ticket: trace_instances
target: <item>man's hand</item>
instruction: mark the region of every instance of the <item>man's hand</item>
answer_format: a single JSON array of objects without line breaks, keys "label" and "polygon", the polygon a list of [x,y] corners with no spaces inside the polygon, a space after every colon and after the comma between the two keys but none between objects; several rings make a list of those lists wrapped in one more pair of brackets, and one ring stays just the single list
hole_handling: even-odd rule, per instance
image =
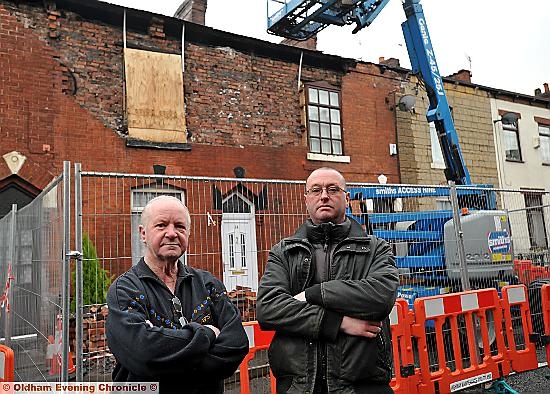
[{"label": "man's hand", "polygon": [[346,316],[344,316],[340,327],[340,331],[353,336],[361,336],[369,338],[375,338],[381,330],[382,323],[381,322],[362,320]]},{"label": "man's hand", "polygon": [[294,296],[293,298],[299,301],[306,302],[305,291],[302,292]]},{"label": "man's hand", "polygon": [[220,332],[220,330],[216,327],[212,325],[204,325],[204,327],[206,327],[212,330],[215,334],[216,338],[219,336]]}]

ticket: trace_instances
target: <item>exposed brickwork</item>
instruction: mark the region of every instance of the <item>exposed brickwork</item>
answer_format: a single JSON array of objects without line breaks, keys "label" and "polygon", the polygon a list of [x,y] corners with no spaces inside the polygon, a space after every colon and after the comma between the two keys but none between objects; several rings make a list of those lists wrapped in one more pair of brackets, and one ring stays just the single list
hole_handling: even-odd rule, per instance
[{"label": "exposed brickwork", "polygon": [[317,48],[317,35],[314,35],[314,36],[308,39],[303,41],[299,41],[290,39],[285,39],[280,42],[281,44],[286,45],[302,48],[312,50],[316,50]]},{"label": "exposed brickwork", "polygon": [[[0,71],[5,87],[1,96],[2,126],[2,153],[18,149],[28,160],[19,175],[41,189],[62,170],[63,159],[82,163],[82,170],[141,173],[152,173],[152,164],[160,163],[167,166],[167,174],[231,177],[236,166],[246,168],[246,177],[264,179],[304,179],[312,170],[325,164],[341,170],[349,181],[377,181],[377,176],[384,173],[393,184],[399,182],[398,156],[389,156],[389,143],[396,143],[394,112],[389,99],[399,89],[403,75],[372,64],[362,63],[345,71],[304,64],[300,74],[304,82],[324,81],[342,89],[342,119],[344,130],[344,154],[352,158],[349,164],[307,160],[307,137],[301,119],[300,94],[298,90],[299,54],[286,61],[259,55],[224,45],[208,45],[191,40],[186,41],[184,85],[187,127],[192,134],[190,139],[191,151],[129,148],[125,145],[123,51],[122,18],[119,26],[89,19],[72,11],[43,8],[43,4],[1,1],[0,6],[3,21],[0,30],[3,40],[0,57]],[[141,29],[129,28],[126,37],[129,46],[171,53],[181,53],[181,38],[168,34],[167,18],[148,17]],[[121,219],[115,222],[108,220],[87,231],[108,250],[122,239],[130,239],[130,224]],[[257,241],[263,251],[277,241],[270,236],[270,218],[258,212]],[[223,274],[218,255],[190,257],[189,264],[210,269],[220,278]],[[110,274],[118,274],[131,264],[130,259],[122,259]],[[221,251],[220,233],[204,234]],[[258,254],[260,276],[267,256]],[[84,209],[95,202],[85,195]],[[221,224],[220,211],[212,211],[215,220]],[[198,228],[208,228],[201,217],[196,224]],[[121,205],[129,208],[129,194]],[[110,212],[111,207],[102,205],[101,212]],[[105,195],[100,198],[113,202],[113,196]],[[128,249],[120,255],[132,255]]]},{"label": "exposed brickwork", "polygon": [[205,24],[205,17],[207,6],[207,0],[183,0],[181,4],[178,8],[174,16],[181,19],[189,21],[195,23],[203,25]]}]

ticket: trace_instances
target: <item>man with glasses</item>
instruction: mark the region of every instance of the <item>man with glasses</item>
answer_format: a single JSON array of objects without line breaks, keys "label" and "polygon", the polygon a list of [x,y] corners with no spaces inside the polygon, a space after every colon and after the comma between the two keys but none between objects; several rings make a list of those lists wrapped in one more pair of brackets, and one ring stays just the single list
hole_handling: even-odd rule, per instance
[{"label": "man with glasses", "polygon": [[306,181],[305,200],[309,218],[293,235],[281,241],[271,249],[265,272],[260,282],[257,303],[257,317],[262,328],[277,331],[269,350],[269,362],[277,381],[277,393],[392,393],[389,383],[391,376],[391,336],[388,316],[394,305],[399,278],[390,246],[383,240],[367,235],[359,223],[345,215],[349,200],[344,177],[333,168],[321,168],[312,172]]},{"label": "man with glasses", "polygon": [[146,205],[141,215],[140,236],[145,245],[145,254],[138,264],[116,279],[109,289],[107,299],[109,310],[106,329],[108,344],[117,361],[113,374],[113,381],[120,382],[138,381],[149,382],[159,382],[160,393],[223,393],[223,380],[234,373],[248,351],[248,341],[238,310],[229,299],[223,284],[210,273],[183,265],[179,259],[187,249],[191,224],[189,211],[177,197],[161,196],[153,199]]}]

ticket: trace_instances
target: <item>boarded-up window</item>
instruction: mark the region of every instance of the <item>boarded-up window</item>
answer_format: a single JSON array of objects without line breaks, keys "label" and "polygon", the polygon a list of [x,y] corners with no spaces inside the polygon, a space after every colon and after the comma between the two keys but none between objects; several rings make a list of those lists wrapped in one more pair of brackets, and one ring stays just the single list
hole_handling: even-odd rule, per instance
[{"label": "boarded-up window", "polygon": [[155,142],[172,143],[187,143],[184,110],[184,105],[182,65],[180,56],[126,48],[124,51],[125,57],[126,93],[126,105],[129,137],[133,139]]}]

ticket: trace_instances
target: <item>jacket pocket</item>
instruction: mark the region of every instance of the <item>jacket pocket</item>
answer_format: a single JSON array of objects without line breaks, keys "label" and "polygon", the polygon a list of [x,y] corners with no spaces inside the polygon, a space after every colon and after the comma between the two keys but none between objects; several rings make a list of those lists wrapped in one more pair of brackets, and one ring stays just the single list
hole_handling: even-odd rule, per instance
[{"label": "jacket pocket", "polygon": [[377,363],[378,349],[377,339],[366,338],[346,335],[343,339],[341,361],[341,375],[343,379],[353,382],[365,379],[369,379],[375,371]]},{"label": "jacket pocket", "polygon": [[276,333],[268,350],[269,364],[276,378],[287,375],[300,376],[305,376],[307,371],[309,350],[307,341],[301,338],[293,336],[288,336]]}]

